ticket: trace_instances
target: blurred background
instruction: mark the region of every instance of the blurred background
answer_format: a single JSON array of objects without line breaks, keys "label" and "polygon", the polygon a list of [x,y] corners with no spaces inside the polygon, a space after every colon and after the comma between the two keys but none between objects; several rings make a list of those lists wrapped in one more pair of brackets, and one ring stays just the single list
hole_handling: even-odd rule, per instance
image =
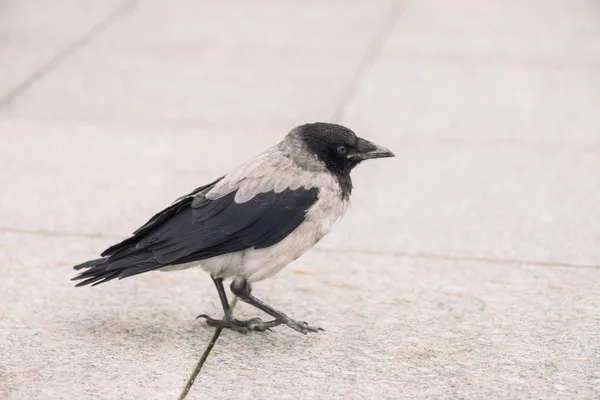
[{"label": "blurred background", "polygon": [[[339,336],[339,352],[315,367],[306,359],[304,368],[325,370],[362,352],[361,343],[380,355],[373,360],[385,372],[405,361],[414,375],[394,375],[378,387],[417,394],[522,398],[524,393],[545,398],[597,398],[600,382],[597,345],[600,253],[600,5],[596,0],[544,0],[508,1],[458,0],[163,1],[151,0],[0,0],[0,270],[5,278],[0,296],[0,330],[25,338],[34,325],[77,341],[85,327],[91,338],[111,326],[121,343],[133,341],[127,331],[145,325],[160,343],[180,334],[194,350],[210,335],[206,328],[197,339],[191,315],[218,305],[206,276],[182,274],[189,284],[173,293],[182,278],[158,274],[86,293],[70,288],[71,265],[98,254],[180,195],[216,177],[278,141],[295,125],[316,121],[338,122],[395,151],[396,158],[362,165],[354,173],[353,205],[347,216],[300,266],[261,286],[283,307],[321,324],[319,315],[329,307],[337,326],[354,311],[363,316],[353,326],[361,335]],[[18,361],[32,353],[24,347],[5,368],[13,395],[24,398],[48,393],[38,387],[17,389],[30,372]],[[186,378],[197,352],[184,364],[170,347],[175,377],[159,374],[146,398],[169,392]],[[455,328],[457,347],[473,342],[476,331],[488,350],[469,365],[441,344]],[[434,361],[414,362],[414,353],[401,353],[413,344],[423,351],[434,348],[466,372],[460,379]],[[369,341],[369,315],[381,315],[379,330],[397,345]],[[172,318],[161,335],[142,323],[151,316],[156,319]],[[502,315],[504,338],[497,343],[486,335],[499,326],[493,315]],[[529,365],[501,368],[494,364],[505,356]],[[520,333],[545,327],[551,331],[523,339]],[[345,298],[344,284],[367,292]],[[117,393],[140,393],[128,374],[128,386]],[[153,358],[152,346],[129,349]],[[292,353],[280,371],[295,371]],[[83,398],[102,389],[92,385],[78,394]],[[353,356],[343,355],[349,341],[356,339]],[[89,331],[85,317],[104,322]],[[417,342],[407,339],[406,327],[412,324]],[[111,320],[116,313],[124,319],[127,330]],[[355,379],[380,379],[357,370]],[[201,300],[193,295],[199,285],[206,289]],[[551,363],[563,365],[569,373],[557,373]],[[345,368],[346,372],[365,362],[362,358]],[[180,309],[184,296],[196,300]],[[329,274],[315,289],[318,274]],[[469,381],[473,392],[455,383]],[[314,386],[297,382],[308,394]],[[519,357],[535,346],[525,362]],[[61,375],[59,365],[48,381]],[[431,341],[419,337],[425,328]],[[307,300],[293,306],[299,295]],[[499,384],[485,380],[497,375]],[[336,387],[349,383],[347,375]],[[109,362],[95,367],[111,369]]]},{"label": "blurred background", "polygon": [[[4,171],[19,171],[2,174],[2,187],[11,188],[1,199],[0,218],[4,227],[84,232],[130,233],[132,221],[145,215],[205,180],[210,180],[277,141],[294,126],[309,121],[336,121],[395,150],[398,159],[365,166],[356,171],[354,209],[343,229],[326,243],[389,251],[592,264],[600,263],[600,191],[598,145],[600,138],[600,11],[597,1],[527,1],[523,2],[459,1],[320,1],[298,2],[111,1],[91,2],[73,0],[49,1],[0,2],[1,47],[0,106]],[[375,207],[387,219],[385,225],[370,212]]]}]

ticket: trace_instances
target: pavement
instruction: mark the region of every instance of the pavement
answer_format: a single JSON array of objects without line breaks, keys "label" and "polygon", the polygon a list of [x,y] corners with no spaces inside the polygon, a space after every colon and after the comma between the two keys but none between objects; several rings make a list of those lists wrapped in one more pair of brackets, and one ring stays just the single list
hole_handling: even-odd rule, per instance
[{"label": "pavement", "polygon": [[[539,0],[484,2],[477,0],[361,1],[357,0],[259,1],[57,0],[0,0],[0,293],[0,399],[180,399],[188,382],[187,399],[338,399],[600,399],[600,6],[596,0]],[[255,285],[255,294],[296,318],[324,327],[326,332],[305,336],[284,328],[246,335],[215,331],[193,317],[201,313],[219,314],[219,301],[209,277],[201,271],[156,272],[92,288],[73,288],[71,266],[93,257],[127,235],[179,195],[209,181],[277,141],[293,126],[318,119],[343,123],[365,137],[392,149],[398,157],[362,165],[353,173],[355,189],[351,211],[318,246],[270,280]],[[241,303],[234,310],[243,318],[258,314]]]}]

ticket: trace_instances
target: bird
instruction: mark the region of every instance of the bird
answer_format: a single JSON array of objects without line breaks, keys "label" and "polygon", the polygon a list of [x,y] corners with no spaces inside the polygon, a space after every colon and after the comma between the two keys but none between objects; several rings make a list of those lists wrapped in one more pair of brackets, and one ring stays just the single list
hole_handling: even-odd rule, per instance
[{"label": "bird", "polygon": [[[395,156],[389,149],[357,136],[351,129],[335,123],[315,122],[294,127],[280,142],[210,183],[199,187],[156,214],[129,237],[103,251],[99,258],[74,266],[74,270],[84,270],[71,280],[81,280],[74,286],[95,285],[155,270],[167,271],[198,267],[209,273],[217,290],[224,313],[220,320],[201,313],[197,318],[204,318],[208,326],[244,333],[270,330],[274,327],[284,325],[303,334],[324,330],[303,321],[297,321],[254,296],[252,292],[252,285],[273,276],[316,244],[347,211],[353,187],[350,172],[364,160]],[[264,321],[258,317],[241,320],[234,317],[223,283],[231,279],[230,290],[239,299],[271,316],[274,320]]]}]

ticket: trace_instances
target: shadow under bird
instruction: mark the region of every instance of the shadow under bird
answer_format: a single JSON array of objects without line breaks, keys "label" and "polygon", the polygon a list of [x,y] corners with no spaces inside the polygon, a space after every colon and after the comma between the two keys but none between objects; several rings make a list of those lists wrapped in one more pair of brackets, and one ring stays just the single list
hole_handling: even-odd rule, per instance
[{"label": "shadow under bird", "polygon": [[[329,232],[332,226],[347,210],[352,189],[350,171],[364,160],[395,156],[390,150],[357,136],[349,129],[341,125],[326,123],[312,123],[299,126],[290,131],[281,142],[211,183],[200,187],[175,201],[172,205],[155,215],[129,238],[110,247],[102,253],[100,258],[75,266],[75,270],[85,270],[72,280],[83,280],[75,286],[96,285],[118,278],[123,278],[154,270],[175,270],[199,266],[210,274],[217,289],[225,313],[222,321],[200,314],[210,326],[227,328],[244,333],[252,330],[263,331],[279,325],[285,325],[301,333],[317,332],[320,328],[297,321],[261,301],[252,294],[252,283],[271,277],[312,247]],[[233,316],[223,284],[225,279],[231,279],[230,291],[240,299],[273,317],[270,322],[259,319],[239,320]]]}]

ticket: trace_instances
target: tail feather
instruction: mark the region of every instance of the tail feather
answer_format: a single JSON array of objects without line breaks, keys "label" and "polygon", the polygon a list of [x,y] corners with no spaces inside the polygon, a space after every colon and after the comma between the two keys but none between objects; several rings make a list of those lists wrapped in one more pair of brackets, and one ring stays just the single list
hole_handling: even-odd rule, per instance
[{"label": "tail feather", "polygon": [[[118,277],[120,273],[120,271],[114,271],[111,273],[93,276],[83,281],[76,284],[77,285],[74,286],[79,287],[91,284],[91,286],[95,286]],[[73,278],[73,280],[77,279],[81,279],[84,277],[76,277],[78,278]]]},{"label": "tail feather", "polygon": [[85,262],[80,264],[73,267],[76,270],[85,269],[97,266],[103,262],[107,259],[107,257],[103,257],[105,258],[96,259]]},{"label": "tail feather", "polygon": [[74,267],[75,270],[87,269],[70,280],[83,280],[75,285],[77,287],[88,285],[94,286],[117,278],[121,279],[130,276],[156,269],[162,267],[152,256],[148,251],[143,253],[133,254],[116,259],[112,256],[106,257],[85,262]]},{"label": "tail feather", "polygon": [[[200,187],[189,194],[180,198],[170,206],[158,213],[139,229],[134,232],[132,236],[108,248],[101,254],[102,258],[85,262],[74,267],[77,270],[85,270],[71,280],[82,280],[75,286],[82,286],[90,284],[94,286],[117,278],[120,279],[160,268],[175,260],[173,259],[158,261],[150,249],[157,240],[162,239],[161,235],[176,235],[179,230],[186,234],[194,233],[188,217],[187,223],[178,218],[169,229],[164,229],[164,225],[177,215],[186,210],[191,215],[189,208],[192,202],[202,197],[224,177],[220,177],[215,181]],[[169,233],[169,230],[175,230],[175,233]]]}]

